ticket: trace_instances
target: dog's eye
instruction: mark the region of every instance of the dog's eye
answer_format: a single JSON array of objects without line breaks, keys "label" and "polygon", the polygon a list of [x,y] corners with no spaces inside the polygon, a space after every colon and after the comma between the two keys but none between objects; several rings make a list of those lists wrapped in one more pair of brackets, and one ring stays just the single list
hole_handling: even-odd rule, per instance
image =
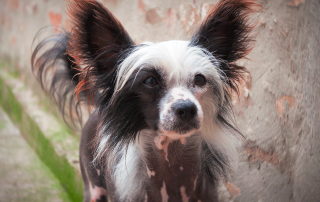
[{"label": "dog's eye", "polygon": [[199,74],[195,76],[194,80],[194,84],[200,86],[204,85],[206,82],[206,80],[204,76],[200,74]]},{"label": "dog's eye", "polygon": [[154,77],[150,77],[146,79],[146,81],[145,79],[143,83],[147,86],[150,87],[154,87],[157,83],[157,81]]}]

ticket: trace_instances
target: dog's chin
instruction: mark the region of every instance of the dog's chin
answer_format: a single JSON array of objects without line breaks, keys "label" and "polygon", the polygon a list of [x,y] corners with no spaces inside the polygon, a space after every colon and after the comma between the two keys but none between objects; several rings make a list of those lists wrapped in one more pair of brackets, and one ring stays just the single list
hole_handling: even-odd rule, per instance
[{"label": "dog's chin", "polygon": [[161,136],[165,136],[175,140],[177,139],[190,137],[191,136],[195,134],[197,134],[201,127],[202,123],[201,119],[195,119],[193,120],[188,122],[176,121],[177,122],[168,121],[160,122],[158,126],[158,134]]},{"label": "dog's chin", "polygon": [[188,131],[184,131],[183,133],[179,133],[175,131],[159,130],[159,135],[164,136],[166,136],[170,138],[170,139],[177,140],[177,139],[189,137],[195,134],[200,130],[198,129],[194,129],[196,128],[192,129]]}]

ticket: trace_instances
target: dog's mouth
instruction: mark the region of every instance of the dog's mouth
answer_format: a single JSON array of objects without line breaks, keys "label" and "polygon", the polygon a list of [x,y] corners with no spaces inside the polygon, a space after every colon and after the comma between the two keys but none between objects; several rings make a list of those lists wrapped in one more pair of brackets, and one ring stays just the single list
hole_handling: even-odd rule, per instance
[{"label": "dog's mouth", "polygon": [[159,130],[160,134],[163,135],[170,137],[174,139],[177,139],[181,137],[188,137],[197,132],[200,128],[200,121],[199,119],[195,119],[191,121],[185,121],[170,119],[171,118],[167,119],[160,125]]},{"label": "dog's mouth", "polygon": [[189,137],[198,132],[200,130],[196,129],[192,129],[187,132],[182,134],[180,133],[178,133],[174,131],[159,130],[159,135],[164,136],[166,136],[170,138],[175,140],[177,139]]},{"label": "dog's mouth", "polygon": [[172,139],[177,139],[187,137],[189,137],[199,131],[201,127],[201,123],[203,118],[199,116],[196,116],[188,120],[186,119],[182,119],[178,118],[170,113],[160,122],[158,129],[159,127],[159,134],[165,136],[169,137]]}]

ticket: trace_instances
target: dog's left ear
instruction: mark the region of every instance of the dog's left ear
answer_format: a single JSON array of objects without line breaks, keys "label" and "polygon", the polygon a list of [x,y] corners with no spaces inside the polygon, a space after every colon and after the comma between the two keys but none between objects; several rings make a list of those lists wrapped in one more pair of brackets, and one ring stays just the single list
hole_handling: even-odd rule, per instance
[{"label": "dog's left ear", "polygon": [[[253,28],[248,21],[249,14],[253,13],[258,5],[254,2],[249,0],[221,0],[209,14],[191,39],[191,44],[202,47],[209,51],[213,56],[221,62],[220,68],[227,80],[226,82],[231,82],[229,85],[233,83],[232,80],[239,80],[240,72],[245,71],[247,70],[232,63],[246,56],[252,50],[254,40],[250,37],[250,33]],[[232,88],[236,86],[231,85]]]}]

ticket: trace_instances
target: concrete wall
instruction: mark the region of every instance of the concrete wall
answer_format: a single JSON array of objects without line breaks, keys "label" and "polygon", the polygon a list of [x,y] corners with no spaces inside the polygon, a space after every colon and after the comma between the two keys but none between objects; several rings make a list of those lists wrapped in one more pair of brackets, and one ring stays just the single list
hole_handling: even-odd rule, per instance
[{"label": "concrete wall", "polygon": [[[246,136],[248,141],[239,148],[239,159],[232,179],[226,185],[227,192],[222,196],[225,200],[246,201],[320,201],[320,85],[319,81],[320,73],[320,38],[320,2],[316,0],[260,0],[260,4],[264,7],[253,17],[258,23],[255,31],[257,42],[255,47],[248,57],[250,60],[241,61],[249,70],[252,75],[247,77],[247,83],[242,84],[240,98],[234,101],[237,122],[240,128]],[[123,24],[136,43],[144,41],[160,41],[174,39],[189,39],[196,24],[202,20],[216,0],[117,0],[105,0],[103,2]],[[65,12],[67,3],[61,0],[1,0],[0,5],[0,56],[10,58],[20,72],[20,78],[32,85],[36,85],[30,77],[30,49],[34,35],[41,28],[47,25],[63,26],[69,31],[71,24]]]}]

